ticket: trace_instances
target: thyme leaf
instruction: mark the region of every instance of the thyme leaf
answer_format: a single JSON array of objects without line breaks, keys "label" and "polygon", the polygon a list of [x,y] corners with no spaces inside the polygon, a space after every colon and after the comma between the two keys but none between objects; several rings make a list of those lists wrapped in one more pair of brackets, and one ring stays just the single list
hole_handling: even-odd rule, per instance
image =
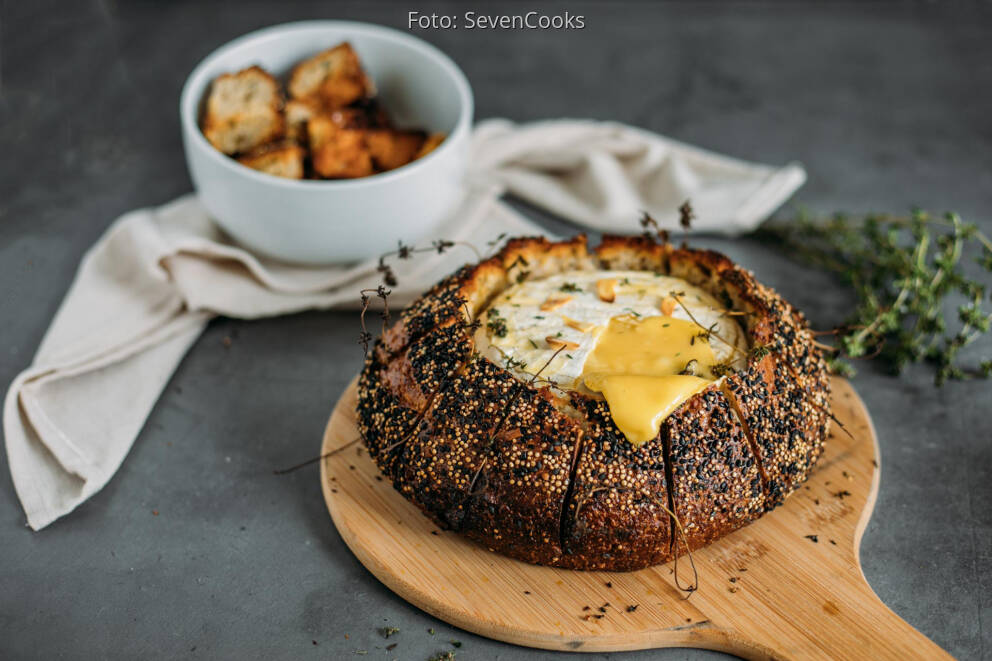
[{"label": "thyme leaf", "polygon": [[797,259],[830,272],[855,293],[856,307],[842,325],[822,334],[833,339],[823,347],[834,354],[828,361],[836,371],[854,373],[844,359],[875,358],[896,375],[910,364],[922,363],[931,366],[937,387],[949,380],[992,377],[992,359],[968,361],[961,350],[988,334],[992,320],[989,304],[988,274],[992,272],[992,241],[973,224],[964,222],[957,213],[935,215],[916,208],[907,216],[871,215],[859,219],[839,214],[827,219],[813,219],[803,212],[795,222],[764,225],[755,235],[775,243]]}]

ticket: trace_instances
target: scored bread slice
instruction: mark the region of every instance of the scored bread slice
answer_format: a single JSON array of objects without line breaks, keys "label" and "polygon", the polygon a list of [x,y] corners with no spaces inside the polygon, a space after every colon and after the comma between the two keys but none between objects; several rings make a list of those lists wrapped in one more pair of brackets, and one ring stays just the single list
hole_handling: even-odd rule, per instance
[{"label": "scored bread slice", "polygon": [[628,442],[616,426],[605,402],[574,392],[571,396],[573,405],[585,423],[586,434],[575,458],[571,483],[560,526],[563,555],[558,565],[567,568],[624,571],[664,562],[673,559],[672,547],[669,486],[664,463],[664,443],[658,438],[636,447]]},{"label": "scored bread slice", "polygon": [[238,72],[219,75],[214,81],[207,99],[202,125],[204,135],[215,148],[228,155],[246,152],[282,136],[284,129],[284,120],[281,112],[282,100],[278,83],[272,76],[258,66],[253,66]]},{"label": "scored bread slice", "polygon": [[237,159],[242,164],[253,169],[275,176],[293,179],[301,179],[304,175],[304,163],[305,151],[301,146],[290,143],[284,143],[275,145],[261,147]]},{"label": "scored bread slice", "polygon": [[302,62],[293,69],[288,86],[289,94],[296,99],[314,99],[328,109],[343,107],[374,95],[375,91],[373,83],[364,71],[357,54],[347,41],[324,51]]}]

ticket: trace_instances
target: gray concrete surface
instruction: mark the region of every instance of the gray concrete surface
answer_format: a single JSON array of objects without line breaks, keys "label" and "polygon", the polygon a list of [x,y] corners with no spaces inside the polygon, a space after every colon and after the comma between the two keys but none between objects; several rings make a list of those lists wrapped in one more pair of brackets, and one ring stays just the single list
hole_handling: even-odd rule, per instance
[{"label": "gray concrete surface", "polygon": [[[5,464],[0,471],[0,654],[1,658],[348,658],[363,648],[370,658],[424,659],[459,639],[458,659],[515,659],[565,657],[494,642],[454,629],[401,601],[366,572],[345,547],[326,515],[314,466],[280,478],[271,471],[315,455],[330,407],[360,365],[356,319],[351,313],[311,313],[255,322],[216,320],[185,359],[118,474],[104,490],[66,519],[37,534],[27,530]],[[622,120],[741,157],[775,163],[800,159],[811,177],[795,201],[818,211],[906,210],[911,204],[958,211],[992,231],[992,22],[989,9],[974,5],[778,4],[657,4],[634,2],[553,5],[588,17],[586,30],[571,32],[420,32],[459,61],[475,88],[479,118],[498,115],[523,120],[571,115]],[[302,18],[345,17],[404,27],[407,11],[494,9],[468,3],[194,2],[0,2],[0,381],[8,383],[29,361],[84,252],[118,214],[136,207],[162,203],[190,189],[180,145],[176,106],[182,79],[201,57],[230,38],[264,25]],[[879,501],[862,546],[863,567],[872,586],[895,611],[960,659],[988,658],[992,650],[992,421],[992,383],[953,384],[936,391],[922,368],[895,380],[865,366],[855,382],[878,427],[884,465]],[[749,240],[711,241],[795,301],[821,328],[842,319],[850,302],[830,281]],[[609,655],[616,659],[696,659],[719,656],[688,649]],[[383,625],[401,628],[390,654],[375,629]],[[542,8],[535,2],[501,4],[503,12]]]}]

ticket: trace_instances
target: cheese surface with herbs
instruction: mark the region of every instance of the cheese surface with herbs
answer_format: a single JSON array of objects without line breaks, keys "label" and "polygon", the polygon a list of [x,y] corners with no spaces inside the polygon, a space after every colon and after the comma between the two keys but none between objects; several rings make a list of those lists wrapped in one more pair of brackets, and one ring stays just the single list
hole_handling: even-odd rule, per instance
[{"label": "cheese surface with herbs", "polygon": [[598,393],[607,400],[614,422],[632,443],[639,444],[655,438],[662,421],[684,401],[716,379],[722,367],[742,367],[748,349],[746,336],[734,316],[713,296],[679,278],[638,271],[574,271],[517,284],[498,295],[483,314],[476,340],[486,356],[527,380],[536,377],[535,384],[552,384],[559,388]]}]

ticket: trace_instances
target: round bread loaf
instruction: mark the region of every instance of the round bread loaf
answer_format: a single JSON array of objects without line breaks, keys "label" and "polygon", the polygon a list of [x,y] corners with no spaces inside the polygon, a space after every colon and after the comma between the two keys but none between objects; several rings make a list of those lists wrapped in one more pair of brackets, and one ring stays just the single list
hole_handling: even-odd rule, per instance
[{"label": "round bread loaf", "polygon": [[[556,244],[540,238],[513,239],[494,257],[456,271],[407,308],[369,352],[359,382],[358,427],[371,456],[394,487],[442,528],[456,531],[497,552],[528,562],[574,569],[626,571],[661,563],[718,539],[777,506],[804,481],[820,455],[830,419],[828,371],[801,314],[745,270],[716,252],[674,248],[642,237],[607,237],[592,251],[582,236]],[[526,305],[506,293],[525,283],[541,284],[565,273],[609,276],[618,272],[672,279],[720,303],[719,323],[732,323],[741,336],[733,343],[725,339],[732,327],[711,325],[688,313],[700,331],[689,343],[725,341],[731,358],[707,367],[686,364],[680,374],[706,374],[699,387],[656,423],[656,435],[634,442],[606,398],[575,375],[597,342],[559,332],[515,342],[512,332],[526,324],[508,316],[506,305]],[[594,325],[565,316],[572,295],[535,302],[581,333]],[[530,344],[542,359],[525,361],[515,348]],[[630,294],[643,305],[652,300],[644,288]],[[629,306],[616,311],[616,317],[645,314]],[[658,315],[678,316],[662,298]],[[611,292],[599,291],[599,300],[614,305]],[[669,294],[682,305],[685,292]],[[580,288],[564,283],[562,291]],[[601,280],[616,285],[616,276]],[[549,314],[530,315],[543,321]]]}]

